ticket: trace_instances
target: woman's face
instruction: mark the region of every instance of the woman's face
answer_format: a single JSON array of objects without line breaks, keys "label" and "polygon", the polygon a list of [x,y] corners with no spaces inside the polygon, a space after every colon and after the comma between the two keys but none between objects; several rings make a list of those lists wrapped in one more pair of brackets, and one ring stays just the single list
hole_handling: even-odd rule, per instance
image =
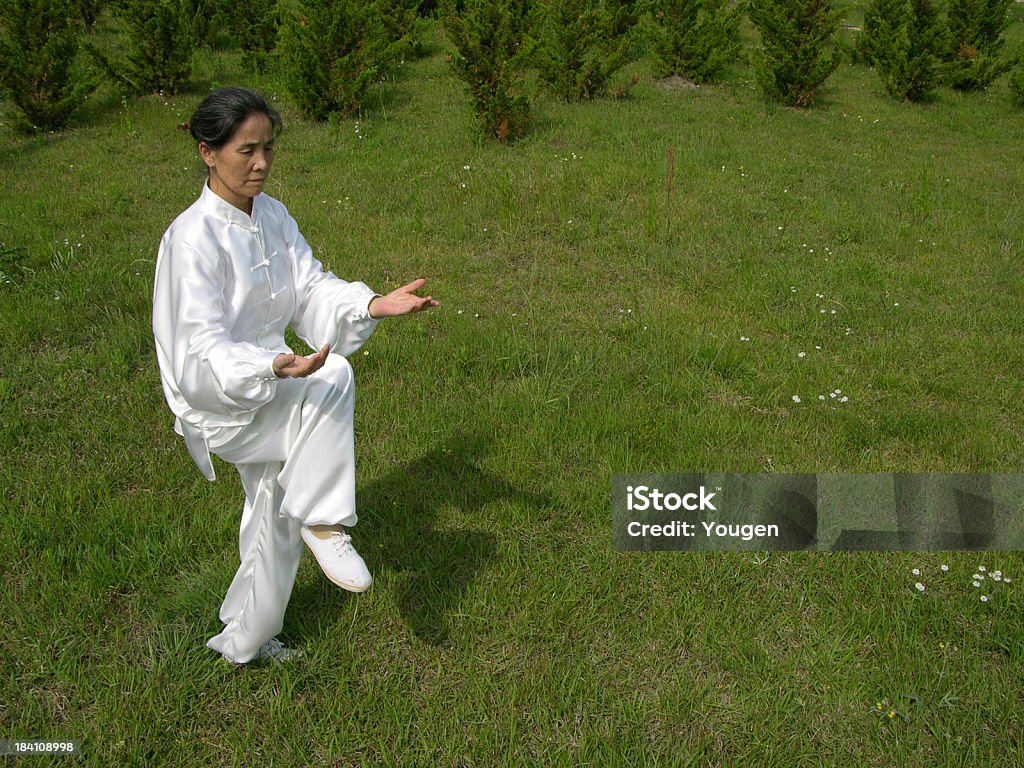
[{"label": "woman's face", "polygon": [[228,141],[218,149],[212,149],[203,143],[199,145],[201,154],[210,171],[210,189],[224,199],[247,213],[251,213],[253,197],[261,193],[273,161],[274,132],[272,123],[266,115],[255,113],[242,122]]}]

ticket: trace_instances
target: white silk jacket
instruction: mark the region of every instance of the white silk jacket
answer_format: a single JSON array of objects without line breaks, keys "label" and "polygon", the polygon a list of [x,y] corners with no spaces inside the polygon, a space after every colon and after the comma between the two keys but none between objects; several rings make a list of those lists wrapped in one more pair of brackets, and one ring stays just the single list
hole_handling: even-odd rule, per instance
[{"label": "white silk jacket", "polygon": [[322,267],[283,204],[263,193],[254,198],[251,217],[216,195],[205,183],[200,198],[173,221],[160,241],[154,285],[153,326],[162,385],[168,405],[176,417],[175,430],[184,436],[193,459],[208,479],[215,479],[207,438],[207,429],[244,426],[251,421],[257,408],[273,399],[278,381],[271,363],[278,354],[292,352],[283,338],[288,326],[314,350],[330,343],[332,354],[351,355],[367,340],[378,322],[369,316],[368,303],[376,295],[366,284],[341,280]]}]

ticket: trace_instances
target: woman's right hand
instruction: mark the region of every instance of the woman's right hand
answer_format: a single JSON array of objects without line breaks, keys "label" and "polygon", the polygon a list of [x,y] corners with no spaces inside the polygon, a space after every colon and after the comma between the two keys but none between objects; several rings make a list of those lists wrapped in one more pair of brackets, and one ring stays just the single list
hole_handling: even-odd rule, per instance
[{"label": "woman's right hand", "polygon": [[308,376],[320,369],[325,363],[330,350],[330,345],[325,344],[316,354],[305,357],[294,354],[282,353],[275,357],[272,365],[275,375],[281,378],[285,377],[300,378]]}]

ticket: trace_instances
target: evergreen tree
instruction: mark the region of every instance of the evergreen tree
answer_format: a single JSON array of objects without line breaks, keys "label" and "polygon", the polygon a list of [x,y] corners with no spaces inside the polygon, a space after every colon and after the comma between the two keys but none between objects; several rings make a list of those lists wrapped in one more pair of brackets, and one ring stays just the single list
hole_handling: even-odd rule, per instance
[{"label": "evergreen tree", "polygon": [[755,72],[758,83],[767,99],[791,106],[803,107],[811,104],[818,89],[838,66],[834,40],[837,23],[837,15],[830,0],[751,0],[750,17],[762,36],[762,58]]},{"label": "evergreen tree", "polygon": [[394,62],[405,42],[392,40],[383,21],[378,4],[355,0],[301,0],[296,11],[288,17],[281,31],[280,48],[285,67],[288,87],[302,110],[313,119],[324,120],[333,115],[346,119],[357,112],[370,85],[382,76],[388,65]]},{"label": "evergreen tree", "polygon": [[18,128],[27,131],[63,128],[73,112],[96,87],[91,79],[75,75],[74,64],[79,48],[82,28],[76,9],[66,0],[0,0],[0,90],[20,113],[14,118]]},{"label": "evergreen tree", "polygon": [[536,33],[537,45],[534,60],[542,79],[556,95],[570,101],[578,101],[606,94],[611,76],[628,60],[633,44],[633,32],[638,21],[633,4],[619,0],[546,0],[536,6]]},{"label": "evergreen tree", "polygon": [[392,41],[403,41],[403,48],[398,52],[401,58],[417,55],[421,52],[421,39],[425,22],[420,16],[420,0],[377,0],[380,6],[382,18],[388,36]]},{"label": "evergreen tree", "polygon": [[73,0],[72,5],[85,25],[88,31],[92,31],[105,4],[105,0]]},{"label": "evergreen tree", "polygon": [[736,59],[740,52],[739,27],[743,9],[740,5],[730,7],[728,0],[655,0],[653,7],[654,27],[652,45],[652,52],[658,76],[665,76],[675,74],[685,77],[700,84],[714,79],[725,67]]},{"label": "evergreen tree", "polygon": [[123,20],[126,32],[126,59],[122,61],[113,60],[93,45],[88,46],[89,51],[111,77],[134,93],[141,94],[161,92],[171,94],[177,93],[184,88],[191,74],[192,53],[195,46],[194,28],[192,22],[193,9],[187,0],[119,0],[115,6],[117,15]]},{"label": "evergreen tree", "polygon": [[183,0],[183,13],[188,20],[195,44],[212,48],[216,46],[218,34],[225,25],[225,20],[234,17],[240,19],[254,19],[257,12],[261,12],[264,4],[256,0],[249,0],[246,4],[244,13],[231,13],[231,9],[225,0]]},{"label": "evergreen tree", "polygon": [[944,40],[938,10],[931,0],[874,0],[865,12],[864,29],[858,43],[862,59],[876,69],[889,94],[899,100],[919,101],[926,97],[938,83],[939,58]]},{"label": "evergreen tree", "polygon": [[1014,0],[950,0],[948,15],[949,39],[946,71],[949,83],[956,89],[973,90],[985,88],[1012,66],[1013,62],[1000,57],[999,52],[1003,44],[1002,34],[1010,22],[1008,11]]},{"label": "evergreen tree", "polygon": [[234,20],[235,37],[243,52],[243,65],[259,72],[265,72],[272,53],[276,49],[278,35],[281,24],[281,14],[278,0],[249,0],[246,13],[239,14]]},{"label": "evergreen tree", "polygon": [[1014,69],[1009,79],[1009,85],[1013,100],[1019,107],[1024,107],[1024,60],[1020,60]]},{"label": "evergreen tree", "polygon": [[529,119],[530,103],[524,92],[524,69],[531,51],[526,44],[530,9],[529,0],[463,0],[458,8],[453,0],[444,0],[442,4],[442,19],[447,33],[456,50],[451,58],[452,66],[471,92],[479,123],[485,132],[503,142],[519,137],[524,133]]}]

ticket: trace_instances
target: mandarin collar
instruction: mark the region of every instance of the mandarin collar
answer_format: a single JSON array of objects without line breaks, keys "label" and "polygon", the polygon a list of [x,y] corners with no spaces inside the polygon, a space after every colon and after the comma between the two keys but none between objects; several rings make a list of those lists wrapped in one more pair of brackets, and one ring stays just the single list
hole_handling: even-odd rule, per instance
[{"label": "mandarin collar", "polygon": [[262,207],[262,193],[253,198],[253,212],[251,217],[247,214],[219,196],[210,188],[208,182],[204,182],[200,201],[204,209],[217,217],[252,230],[256,225],[259,211]]}]

